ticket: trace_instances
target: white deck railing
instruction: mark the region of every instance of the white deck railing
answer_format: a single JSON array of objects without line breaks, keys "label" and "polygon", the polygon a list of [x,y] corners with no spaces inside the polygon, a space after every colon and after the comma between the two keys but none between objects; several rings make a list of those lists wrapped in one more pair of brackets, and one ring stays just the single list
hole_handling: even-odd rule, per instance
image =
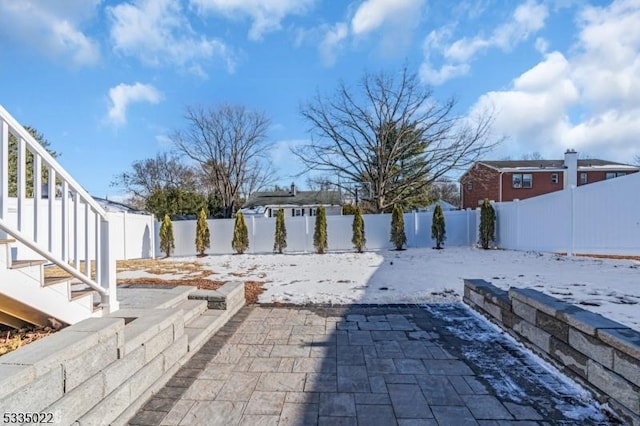
[{"label": "white deck railing", "polygon": [[[101,304],[107,312],[117,311],[115,258],[111,254],[109,248],[109,223],[105,211],[19,123],[0,105],[0,239],[10,237],[59,266],[72,276],[101,294]],[[9,220],[9,196],[17,199],[15,220]],[[33,155],[32,179],[27,179],[27,152]],[[15,155],[10,156],[10,134],[16,139]],[[47,182],[43,182],[43,169],[48,173]],[[10,183],[15,186],[15,194],[10,194]],[[16,171],[14,179],[9,173],[10,167]],[[32,197],[27,197],[27,188],[32,188]],[[55,207],[61,203],[61,208]],[[47,220],[40,220],[44,216]]]}]

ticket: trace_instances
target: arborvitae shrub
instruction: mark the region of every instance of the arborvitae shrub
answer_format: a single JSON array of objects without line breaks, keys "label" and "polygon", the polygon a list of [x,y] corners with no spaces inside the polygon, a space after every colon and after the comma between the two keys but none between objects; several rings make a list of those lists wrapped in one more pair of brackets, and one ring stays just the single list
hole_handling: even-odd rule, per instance
[{"label": "arborvitae shrub", "polygon": [[234,232],[232,242],[232,247],[236,252],[238,254],[242,254],[248,249],[249,245],[248,230],[242,213],[240,211],[236,216],[234,228]]},{"label": "arborvitae shrub", "polygon": [[352,242],[356,251],[361,254],[366,244],[365,228],[361,210],[360,207],[355,207],[354,217],[352,225],[352,232],[353,230],[352,238]]},{"label": "arborvitae shrub", "polygon": [[160,227],[160,246],[161,250],[165,253],[166,257],[169,257],[173,248],[175,248],[173,231],[172,224],[171,220],[168,214],[165,214],[163,221]]},{"label": "arborvitae shrub", "polygon": [[404,216],[403,209],[399,205],[395,205],[393,209],[392,215],[391,226],[391,235],[390,242],[392,242],[397,250],[402,250],[404,245],[406,244],[407,240],[404,228]]},{"label": "arborvitae shrub", "polygon": [[275,231],[274,244],[273,251],[282,254],[284,249],[287,247],[286,238],[287,237],[285,223],[285,217],[283,209],[278,209],[276,216]]},{"label": "arborvitae shrub", "polygon": [[490,243],[495,241],[495,224],[496,218],[495,211],[493,207],[487,198],[485,198],[481,210],[479,233],[480,244],[483,249],[489,249]]},{"label": "arborvitae shrub", "polygon": [[196,250],[199,256],[205,256],[206,249],[210,247],[210,233],[207,222],[207,216],[204,208],[202,208],[198,216],[196,227],[196,236],[195,240]]},{"label": "arborvitae shrub", "polygon": [[433,214],[432,221],[431,233],[431,237],[435,240],[436,245],[435,249],[442,249],[443,244],[446,239],[445,218],[440,204],[436,204]]},{"label": "arborvitae shrub", "polygon": [[314,235],[314,246],[318,254],[324,254],[328,246],[327,241],[327,232],[326,213],[324,207],[319,206],[316,211],[316,215]]}]

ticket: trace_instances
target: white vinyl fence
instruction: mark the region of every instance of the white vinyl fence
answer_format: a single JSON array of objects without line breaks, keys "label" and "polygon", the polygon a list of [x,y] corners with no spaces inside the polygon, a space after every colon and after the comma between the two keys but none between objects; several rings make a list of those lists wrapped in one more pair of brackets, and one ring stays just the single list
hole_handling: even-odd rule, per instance
[{"label": "white vinyl fence", "polygon": [[[467,246],[475,244],[477,240],[477,214],[473,211],[445,211],[446,237],[445,246]],[[314,252],[313,239],[315,217],[286,217],[285,222],[287,234],[287,245],[286,252]],[[275,227],[275,218],[266,218],[246,217],[249,237],[249,246],[248,253],[273,253]],[[405,229],[408,247],[431,247],[435,245],[431,237],[432,211],[423,213],[408,213],[404,215]],[[391,248],[390,237],[391,214],[371,214],[363,216],[365,225],[366,249],[373,250]],[[327,216],[328,251],[337,251],[354,250],[351,242],[353,215],[340,216]],[[231,243],[233,236],[234,219],[207,220],[211,236],[211,247],[205,252],[209,254],[233,254]],[[177,256],[195,255],[195,240],[196,220],[173,221],[175,249],[171,254]],[[156,254],[159,258],[164,255],[159,249],[158,222],[156,227]]]},{"label": "white vinyl fence", "polygon": [[640,255],[640,173],[635,173],[630,175],[552,193],[520,201],[500,203],[495,204],[497,219],[497,244],[500,248],[549,252],[562,252],[573,254]]},{"label": "white vinyl fence", "polygon": [[[154,254],[152,249],[155,245],[155,221],[153,215],[135,214],[123,212],[107,212],[107,216],[110,226],[109,250],[116,260],[144,258],[150,258]],[[86,229],[92,230],[95,226],[95,215],[89,215],[88,227],[85,227],[84,205],[82,202],[77,224],[78,228],[77,239],[62,235],[62,201],[58,198],[54,204],[56,221],[52,222],[52,232],[38,232],[38,241],[47,246],[51,235],[54,239],[51,245],[55,255],[63,259],[73,259],[76,252],[80,259],[85,259],[85,250],[89,250],[90,259],[95,256],[95,246],[94,235],[90,232],[85,247],[85,241],[84,237]],[[25,234],[32,236],[34,232],[34,225],[42,229],[46,229],[48,199],[39,199],[38,221],[27,221],[23,226]],[[37,259],[41,257],[22,244],[15,243],[13,249],[12,257],[22,259]],[[17,223],[17,200],[9,197],[8,216],[8,222],[12,224]],[[28,213],[27,217],[33,216],[33,208],[34,198],[24,200],[24,208]],[[75,209],[70,209],[66,230],[70,230],[74,223]],[[60,238],[67,238],[67,253],[61,253]]]}]

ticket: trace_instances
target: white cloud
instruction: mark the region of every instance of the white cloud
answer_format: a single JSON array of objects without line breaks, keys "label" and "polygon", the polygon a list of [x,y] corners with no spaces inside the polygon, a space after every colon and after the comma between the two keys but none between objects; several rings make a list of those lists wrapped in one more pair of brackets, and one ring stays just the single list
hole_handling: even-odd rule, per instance
[{"label": "white cloud", "polygon": [[[497,48],[507,52],[529,38],[533,34],[543,28],[548,15],[548,10],[546,5],[535,0],[527,0],[515,9],[509,21],[505,22],[494,29],[489,36],[477,35],[473,37],[465,37],[448,44],[444,41],[452,36],[451,27],[430,33],[425,42],[425,62],[422,66],[423,72],[420,77],[428,84],[440,84],[452,78],[463,74],[460,70],[468,71],[470,62],[481,52],[493,48]],[[438,71],[431,63],[434,53],[442,56],[444,63]]]},{"label": "white cloud", "polygon": [[329,28],[328,28],[322,41],[319,46],[319,50],[324,64],[327,66],[335,65],[337,53],[342,47],[346,38],[348,37],[348,27],[346,23],[340,22]]},{"label": "white cloud", "polygon": [[379,29],[386,23],[390,23],[394,26],[408,25],[410,26],[416,22],[416,17],[420,17],[420,12],[424,4],[424,0],[365,0],[357,9],[352,19],[351,24],[352,31],[354,35],[363,35]]},{"label": "white cloud", "polygon": [[132,3],[122,3],[106,9],[111,21],[110,34],[115,50],[126,55],[138,57],[142,61],[150,65],[175,65],[198,75],[206,76],[206,72],[203,68],[201,62],[213,60],[220,60],[224,62],[228,71],[233,72],[235,65],[235,58],[225,43],[219,39],[209,38],[196,34],[182,10],[179,2],[171,0],[137,0]]},{"label": "white cloud", "polygon": [[190,4],[203,13],[211,12],[219,13],[231,18],[235,18],[241,16],[247,16],[253,21],[250,29],[248,35],[251,40],[261,40],[266,33],[276,31],[281,29],[281,22],[286,16],[292,14],[301,15],[307,13],[312,7],[317,0],[190,0]]},{"label": "white cloud", "polygon": [[127,108],[133,103],[148,102],[146,103],[157,104],[162,100],[162,95],[154,86],[137,82],[132,85],[122,83],[114,87],[109,90],[109,97],[111,104],[108,114],[108,119],[115,125],[122,125],[126,123],[127,119]]},{"label": "white cloud", "polygon": [[510,137],[509,143],[502,148],[503,154],[517,155],[518,153],[538,151],[549,157],[557,157],[567,148],[572,148],[611,160],[630,162],[637,151],[637,138],[640,133],[640,42],[640,3],[636,0],[615,1],[606,7],[586,7],[579,15],[580,30],[577,43],[569,49],[571,57],[555,51],[547,54],[544,60],[514,80],[509,90],[490,92],[481,97],[474,108],[476,112],[488,107],[496,108],[495,130]]},{"label": "white cloud", "polygon": [[81,28],[86,21],[94,17],[101,0],[70,0],[62,3],[45,0],[0,0],[0,34],[4,33],[6,37],[22,42],[31,48],[53,58],[68,62],[74,66],[81,66],[92,65],[98,62],[100,55],[98,43],[82,32]]}]

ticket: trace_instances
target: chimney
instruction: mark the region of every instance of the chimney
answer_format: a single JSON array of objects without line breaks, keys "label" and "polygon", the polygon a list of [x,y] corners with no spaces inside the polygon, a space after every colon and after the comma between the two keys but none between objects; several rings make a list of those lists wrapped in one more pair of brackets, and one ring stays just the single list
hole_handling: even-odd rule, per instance
[{"label": "chimney", "polygon": [[577,186],[578,162],[578,154],[574,149],[570,149],[565,152],[564,157],[564,166],[566,170],[564,177],[564,189],[566,189]]},{"label": "chimney", "polygon": [[294,183],[292,181],[290,188],[290,195],[292,196],[296,196],[296,188]]}]

